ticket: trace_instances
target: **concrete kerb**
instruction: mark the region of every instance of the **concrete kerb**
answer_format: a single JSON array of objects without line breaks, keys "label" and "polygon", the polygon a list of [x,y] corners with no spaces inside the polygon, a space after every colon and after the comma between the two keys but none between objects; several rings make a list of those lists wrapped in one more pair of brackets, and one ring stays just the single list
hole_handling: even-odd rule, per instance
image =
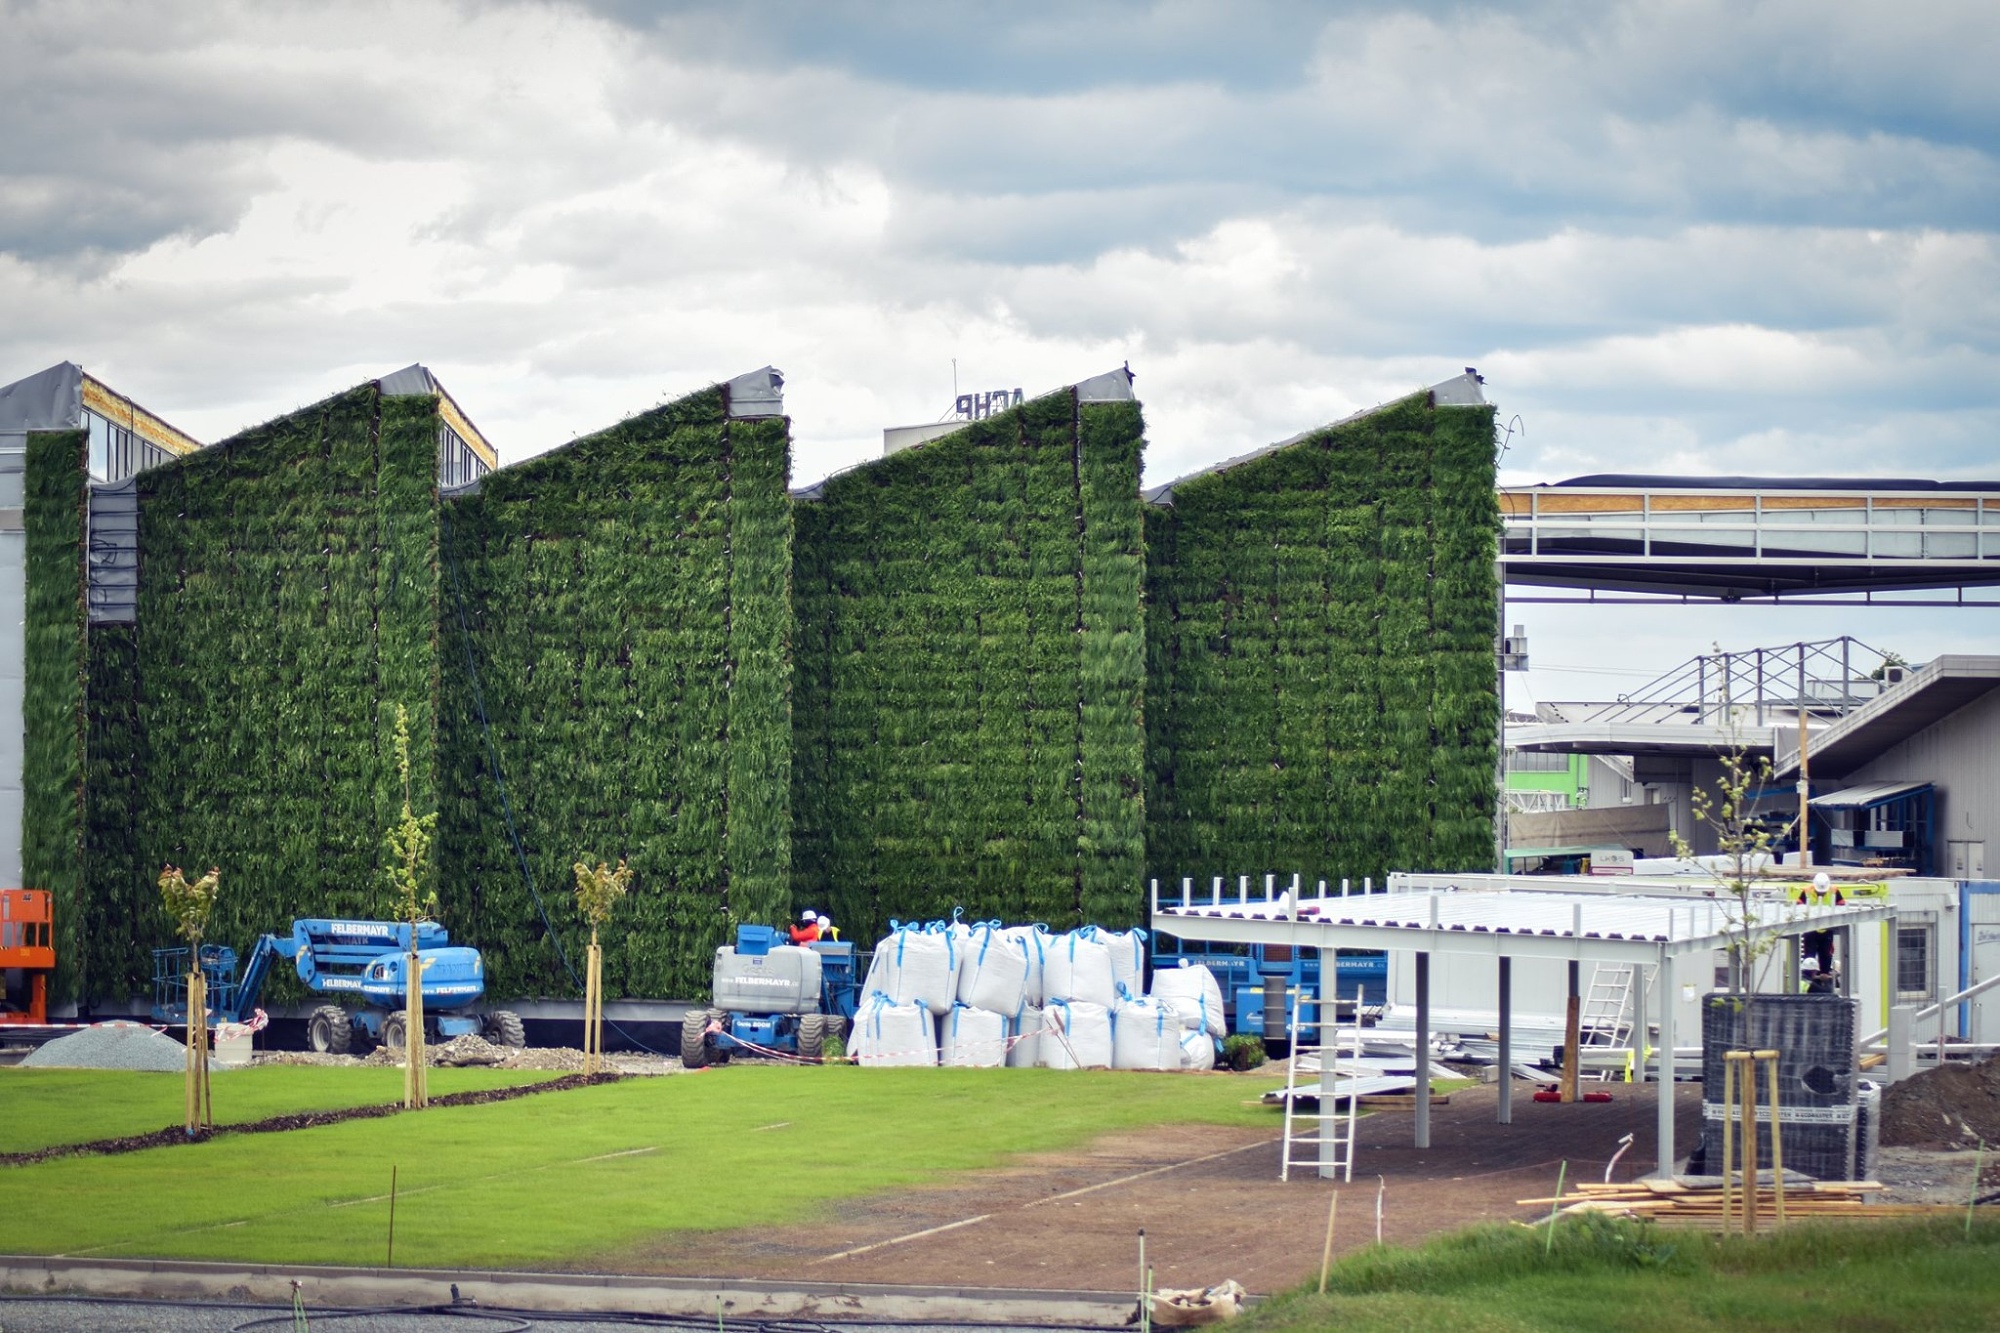
[{"label": "concrete kerb", "polygon": [[1136,1295],[1113,1292],[760,1281],[627,1275],[256,1265],[185,1261],[0,1255],[0,1288],[26,1294],[72,1294],[164,1300],[226,1299],[290,1304],[295,1279],[309,1307],[413,1306],[449,1303],[454,1283],[461,1298],[484,1305],[566,1313],[629,1313],[714,1316],[719,1296],[724,1314],[734,1317],[813,1317],[847,1320],[1053,1324],[1084,1326],[1119,1325],[1136,1306]]}]

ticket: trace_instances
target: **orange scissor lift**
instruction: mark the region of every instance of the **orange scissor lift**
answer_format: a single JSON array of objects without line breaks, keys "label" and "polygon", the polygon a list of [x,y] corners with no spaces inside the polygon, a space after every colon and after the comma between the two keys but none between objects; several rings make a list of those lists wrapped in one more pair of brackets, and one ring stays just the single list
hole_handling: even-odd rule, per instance
[{"label": "orange scissor lift", "polygon": [[56,964],[52,933],[52,895],[46,890],[0,889],[0,1029],[10,1026],[46,1026],[48,980]]}]

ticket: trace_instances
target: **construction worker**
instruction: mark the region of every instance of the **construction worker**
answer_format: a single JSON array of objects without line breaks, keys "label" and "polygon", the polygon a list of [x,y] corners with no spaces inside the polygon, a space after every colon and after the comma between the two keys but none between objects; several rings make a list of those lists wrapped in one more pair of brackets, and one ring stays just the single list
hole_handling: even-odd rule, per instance
[{"label": "construction worker", "polygon": [[790,938],[792,945],[807,946],[821,938],[821,930],[816,913],[809,908],[801,913],[800,924],[790,927]]},{"label": "construction worker", "polygon": [[819,932],[818,939],[826,941],[837,941],[839,937],[838,929],[830,919],[823,915],[816,915],[816,922]]}]

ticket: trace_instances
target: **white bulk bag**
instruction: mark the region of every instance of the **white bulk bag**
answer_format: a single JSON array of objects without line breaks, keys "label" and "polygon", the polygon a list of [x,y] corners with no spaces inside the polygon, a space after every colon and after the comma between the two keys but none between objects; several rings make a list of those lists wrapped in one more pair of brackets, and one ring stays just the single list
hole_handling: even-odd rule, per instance
[{"label": "white bulk bag", "polygon": [[1011,1017],[1024,1003],[1029,964],[1024,941],[994,924],[989,922],[975,928],[961,945],[956,993],[957,1003]]},{"label": "white bulk bag", "polygon": [[1227,1035],[1226,1016],[1222,991],[1212,972],[1204,964],[1187,965],[1184,961],[1181,967],[1155,970],[1151,996],[1173,1009],[1184,1027],[1206,1030],[1209,1035],[1219,1040]]},{"label": "white bulk bag", "polygon": [[1002,1014],[979,1008],[958,1005],[939,1021],[939,1063],[944,1066],[967,1067],[1001,1067],[1007,1054],[1009,1020]]},{"label": "white bulk bag", "polygon": [[1178,1071],[1183,1065],[1180,1038],[1183,1030],[1177,1016],[1163,1005],[1144,997],[1122,1001],[1112,1012],[1113,1040],[1113,1067],[1118,1069]]},{"label": "white bulk bag", "polygon": [[1041,1037],[1039,1059],[1044,1068],[1062,1069],[1111,1067],[1113,1053],[1110,1014],[1108,1007],[1088,1002],[1055,1000],[1049,1003],[1044,1012],[1044,1030]]},{"label": "white bulk bag", "polygon": [[1044,925],[1036,924],[1008,928],[1004,933],[1020,941],[1027,963],[1027,971],[1023,1002],[1032,1006],[1041,1006],[1045,998],[1044,970],[1047,953],[1053,946],[1054,941]]},{"label": "white bulk bag", "polygon": [[1044,992],[1046,1001],[1082,1002],[1108,1010],[1117,1000],[1116,983],[1108,948],[1085,931],[1074,931],[1051,940],[1044,968]]},{"label": "white bulk bag", "polygon": [[1005,1063],[1009,1068],[1030,1068],[1038,1065],[1043,1025],[1043,1009],[1033,1005],[1024,1005],[1010,1022],[1011,1034],[1014,1040],[1007,1053]]},{"label": "white bulk bag", "polygon": [[857,1059],[861,1065],[879,1067],[904,1066],[931,1066],[937,1063],[935,1020],[924,1006],[915,1002],[898,1003],[879,991],[866,1000],[855,1018],[854,1028]]},{"label": "white bulk bag", "polygon": [[941,925],[928,928],[911,925],[896,925],[891,934],[878,943],[866,984],[870,992],[880,992],[896,1003],[921,1002],[934,1016],[947,1013],[956,999],[957,948],[950,931]]},{"label": "white bulk bag", "polygon": [[1181,1035],[1181,1069],[1191,1071],[1214,1070],[1217,1056],[1216,1040],[1204,1029],[1183,1029]]},{"label": "white bulk bag", "polygon": [[1134,996],[1145,994],[1144,981],[1147,933],[1143,929],[1135,928],[1125,932],[1094,931],[1095,938],[1106,946],[1112,965],[1115,983]]}]

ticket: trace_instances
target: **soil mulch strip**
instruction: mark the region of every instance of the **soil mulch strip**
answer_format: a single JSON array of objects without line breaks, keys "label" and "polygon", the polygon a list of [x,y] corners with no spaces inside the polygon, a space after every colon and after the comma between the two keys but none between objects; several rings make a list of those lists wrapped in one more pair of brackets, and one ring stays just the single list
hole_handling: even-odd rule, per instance
[{"label": "soil mulch strip", "polygon": [[[70,1156],[114,1155],[168,1146],[199,1143],[227,1135],[286,1132],[402,1113],[406,1108],[395,1102],[270,1117],[259,1121],[218,1126],[191,1134],[179,1125],[140,1135],[53,1146],[28,1152],[0,1153],[0,1167],[27,1165]],[[536,1094],[569,1090],[619,1081],[623,1076],[613,1071],[594,1075],[574,1074],[538,1083],[446,1094],[430,1099],[430,1107],[453,1107],[499,1102]]]}]

